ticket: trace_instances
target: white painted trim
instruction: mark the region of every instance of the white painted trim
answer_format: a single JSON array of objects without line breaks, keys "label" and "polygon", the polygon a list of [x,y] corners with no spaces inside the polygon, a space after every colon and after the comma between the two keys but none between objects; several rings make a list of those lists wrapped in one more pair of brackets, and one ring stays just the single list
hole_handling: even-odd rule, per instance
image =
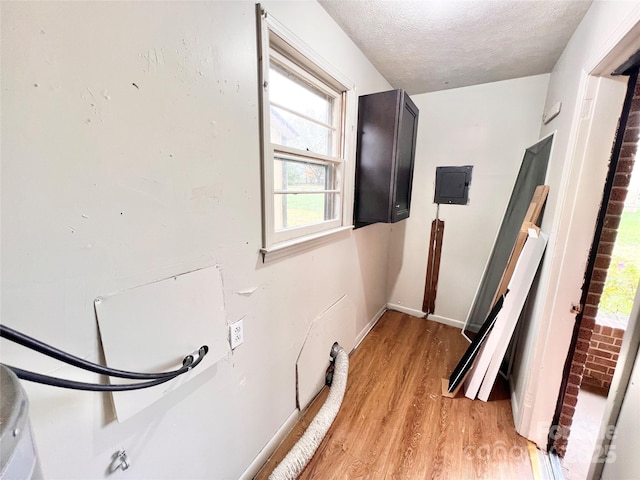
[{"label": "white painted trim", "polygon": [[[523,390],[523,397],[519,403],[520,409],[512,409],[516,431],[540,447],[546,445],[546,437],[547,433],[536,427],[547,420],[535,419],[537,395],[552,392],[557,396],[558,392],[555,386],[537,392],[538,385],[541,380],[541,371],[538,367],[544,363],[544,357],[548,344],[553,342],[555,337],[552,331],[555,326],[553,312],[560,308],[558,302],[566,302],[568,306],[575,298],[558,298],[558,283],[566,264],[564,254],[570,246],[568,231],[561,235],[561,225],[570,225],[575,207],[575,196],[578,186],[574,188],[570,196],[568,192],[570,184],[576,180],[576,171],[581,169],[584,158],[578,154],[582,110],[585,99],[589,97],[589,88],[588,76],[583,72],[580,79],[567,144],[566,159],[557,194],[557,203],[560,212],[553,221],[549,233],[549,242],[547,250],[550,262],[549,281],[539,283],[537,297],[543,299],[540,328],[535,334],[536,338],[530,362],[523,370],[526,376],[523,381],[526,386]],[[554,271],[558,271],[555,285],[551,285],[554,275]],[[550,154],[550,162],[554,161],[554,145]],[[555,254],[562,250],[563,255]],[[568,349],[568,343],[562,347]],[[551,425],[551,417],[547,423]]]},{"label": "white painted trim", "polygon": [[415,317],[422,318],[446,325],[453,326],[453,327],[462,329],[466,323],[464,321],[453,319],[446,317],[431,314],[427,315],[425,312],[400,305],[392,303],[387,303],[387,309],[407,314]]},{"label": "white painted trim", "polygon": [[[583,121],[583,103],[588,99],[594,76],[610,77],[606,70],[612,66],[629,51],[634,52],[638,46],[638,38],[637,34],[640,29],[640,6],[636,6],[613,31],[609,37],[589,60],[583,64],[577,91],[565,158],[566,164],[560,183],[557,203],[560,209],[551,229],[550,252],[564,252],[573,247],[569,243],[569,234],[559,235],[561,225],[569,225],[569,230],[575,213],[578,185],[568,194],[568,183],[576,181],[575,173],[581,171],[585,158],[590,153],[584,150],[591,140],[592,113]],[[543,372],[555,358],[550,356],[548,352],[555,352],[556,357],[560,349],[567,351],[569,344],[560,344],[553,330],[556,326],[557,313],[569,305],[571,298],[559,298],[554,288],[562,282],[570,265],[566,264],[563,254],[556,253],[558,260],[554,259],[549,273],[550,281],[540,286],[538,297],[544,299],[540,314],[542,318],[530,358],[529,365],[525,366],[526,376],[520,400],[520,409],[513,411],[516,431],[538,445],[546,445],[548,429],[551,424],[553,412],[549,415],[549,395],[558,395],[560,384],[550,380]],[[550,284],[555,275],[557,282],[554,286]],[[597,95],[593,100],[594,104],[598,101]],[[539,387],[544,381],[544,388]]]},{"label": "white painted trim", "polygon": [[259,251],[263,254],[263,263],[267,263],[285,257],[290,256],[315,247],[333,240],[338,234],[348,232],[352,230],[354,226],[350,225],[336,228],[324,231],[303,237],[284,242],[279,243],[269,248],[263,248]]},{"label": "white painted trim", "polygon": [[[569,321],[567,316],[572,302],[576,302],[580,299],[581,282],[591,245],[584,245],[582,253],[578,254],[578,246],[571,240],[580,226],[576,216],[577,210],[585,211],[585,204],[579,202],[584,180],[582,175],[593,149],[589,136],[595,119],[592,111],[584,118],[583,106],[586,99],[592,99],[592,110],[598,103],[598,81],[582,71],[568,139],[565,166],[560,182],[557,202],[559,213],[553,221],[547,253],[550,262],[549,281],[539,286],[537,296],[545,300],[541,308],[539,324],[529,359],[520,369],[524,386],[521,390],[520,409],[512,408],[516,431],[539,446],[546,446],[548,431],[542,425],[551,425],[553,412],[543,406],[545,402],[555,404],[561,384],[561,376],[544,375],[543,371],[563,362],[569,349],[570,337],[561,340],[554,331],[560,318]],[[596,222],[599,199],[593,207],[593,222],[590,239]],[[561,287],[573,284],[573,293],[569,296]],[[611,141],[607,143],[609,151],[614,139],[612,131]],[[579,267],[576,258],[583,263]]]},{"label": "white painted trim", "polygon": [[427,316],[427,319],[443,324],[451,326],[463,330],[465,325],[465,321],[459,320],[454,319],[437,315],[431,314]]},{"label": "white painted trim", "polygon": [[271,147],[274,151],[274,156],[288,160],[309,162],[319,165],[326,165],[327,163],[340,165],[344,163],[344,159],[340,157],[326,155],[309,151],[305,151],[283,145],[271,143]]},{"label": "white painted trim", "polygon": [[[263,240],[262,244],[263,262],[268,256],[274,259],[297,253],[300,249],[296,247],[290,249],[291,243],[297,244],[299,240],[305,244],[303,249],[313,248],[317,244],[307,240],[314,240],[319,232],[333,233],[342,228],[351,228],[352,216],[352,196],[355,156],[357,106],[354,83],[325,60],[305,43],[278,21],[266,10],[257,3],[258,27],[258,49],[259,63],[261,140]],[[340,123],[340,152],[332,152],[341,158],[323,155],[307,154],[312,157],[330,162],[335,165],[336,175],[336,188],[340,192],[334,196],[338,218],[314,224],[276,231],[274,213],[275,204],[273,179],[275,158],[278,152],[289,150],[297,156],[305,153],[272,144],[270,140],[270,106],[268,89],[269,69],[273,49],[286,50],[285,54],[278,52],[275,56],[283,56],[278,61],[289,69],[295,64],[294,70],[304,78],[310,75],[319,80],[312,82],[316,87],[323,82],[327,84],[327,88],[334,89],[340,94],[340,106],[336,108],[334,120]],[[311,69],[298,68],[298,63]]]},{"label": "white painted trim", "polygon": [[[276,230],[272,232],[272,243],[264,248],[269,250],[277,246],[291,241],[295,243],[300,239],[304,239],[310,236],[326,231],[330,232],[338,228],[342,228],[342,219],[336,218],[316,223],[294,227],[286,228],[282,230]],[[275,199],[275,192],[272,188],[271,194],[273,199]],[[338,200],[341,194],[337,194]]]},{"label": "white painted trim", "polygon": [[590,60],[585,65],[584,71],[592,75],[599,76],[608,76],[613,70],[617,68],[638,50],[637,45],[637,39],[640,35],[640,4],[632,10],[618,27],[607,40],[596,52]]},{"label": "white painted trim", "polygon": [[372,320],[367,324],[357,336],[355,342],[352,352],[349,353],[350,355],[358,348],[360,344],[369,333],[375,326],[378,322],[382,316],[387,310],[386,306],[383,306],[374,316]]},{"label": "white painted trim", "polygon": [[273,189],[269,182],[273,182],[273,155],[270,146],[270,109],[267,95],[263,94],[268,82],[269,59],[268,55],[269,47],[269,30],[265,20],[266,12],[262,9],[260,4],[256,4],[258,48],[259,70],[258,68],[259,91],[260,152],[261,158],[261,197],[262,219],[262,246],[271,245],[274,226],[273,212],[274,208],[274,199],[271,193]]},{"label": "white painted trim", "polygon": [[[510,375],[508,379],[510,390],[510,394],[512,413],[514,420],[519,417],[522,410],[520,403],[520,399],[518,396],[516,391],[511,386],[512,380]],[[526,439],[534,444],[536,443],[528,439]]]},{"label": "white painted trim", "polygon": [[300,411],[296,409],[287,419],[274,435],[267,443],[251,463],[245,471],[239,478],[241,480],[250,480],[255,477],[255,476],[266,463],[272,454],[282,442],[293,428],[301,415]]},{"label": "white painted trim", "polygon": [[351,224],[353,220],[355,181],[355,172],[357,135],[358,96],[355,87],[351,87],[346,93],[343,104],[344,111],[344,134],[342,139],[343,143],[343,168],[337,173],[343,177],[337,181],[342,185],[342,213],[343,225]]},{"label": "white painted trim", "polygon": [[268,29],[287,44],[293,47],[302,58],[297,60],[304,62],[309,62],[314,64],[322,71],[314,73],[322,73],[330,78],[323,79],[327,81],[333,80],[333,83],[350,90],[354,88],[354,84],[349,78],[328,62],[320,55],[303,41],[298,38],[295,34],[270,14],[268,10],[261,8],[264,15],[264,21],[268,24]]},{"label": "white painted trim", "polygon": [[410,315],[415,317],[424,318],[426,314],[420,310],[418,310],[392,303],[387,303],[387,309],[390,310],[396,311]]}]

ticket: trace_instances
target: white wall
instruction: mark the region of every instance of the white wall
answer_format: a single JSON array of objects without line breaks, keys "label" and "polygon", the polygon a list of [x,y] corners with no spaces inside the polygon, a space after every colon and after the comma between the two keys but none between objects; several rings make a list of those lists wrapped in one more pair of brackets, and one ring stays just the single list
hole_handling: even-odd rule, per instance
[{"label": "white wall", "polygon": [[[24,383],[31,401],[31,417],[45,478],[104,478],[114,451],[125,447],[131,460],[131,478],[238,478],[295,410],[295,363],[310,322],[345,293],[354,304],[360,333],[386,304],[389,226],[378,225],[340,236],[323,246],[295,257],[263,265],[260,258],[261,220],[256,24],[253,2],[2,2],[2,323],[95,362],[101,357],[92,299],[215,263],[222,270],[227,323],[244,317],[245,343],[213,368],[123,424],[115,422],[109,396]],[[271,13],[356,84],[359,94],[388,89],[388,84],[316,2],[278,2],[266,4]],[[1,361],[44,373],[96,381],[3,341]],[[255,287],[252,296],[237,293]]]},{"label": "white wall", "polygon": [[412,96],[420,111],[410,219],[392,226],[392,254],[390,262],[390,303],[420,313],[422,307],[431,223],[436,215],[436,206],[433,201],[436,166],[473,165],[469,206],[441,205],[439,216],[445,223],[441,263],[434,319],[460,325],[465,321],[489,256],[526,149],[537,141],[549,75],[535,76]]},{"label": "white wall", "polygon": [[[587,74],[615,45],[616,38],[633,26],[640,17],[639,2],[597,1],[592,6],[571,39],[551,74],[545,110],[557,102],[562,101],[562,112],[556,119],[541,129],[541,136],[555,130],[555,140],[546,181],[551,187],[541,228],[551,236],[540,274],[536,295],[529,307],[529,317],[521,336],[523,340],[515,367],[512,384],[517,430],[541,446],[545,446],[557,399],[565,361],[576,316],[570,312],[571,303],[579,303],[583,277],[608,163],[617,120],[625,87],[610,79],[588,81]],[[608,99],[599,105],[595,99]]]}]

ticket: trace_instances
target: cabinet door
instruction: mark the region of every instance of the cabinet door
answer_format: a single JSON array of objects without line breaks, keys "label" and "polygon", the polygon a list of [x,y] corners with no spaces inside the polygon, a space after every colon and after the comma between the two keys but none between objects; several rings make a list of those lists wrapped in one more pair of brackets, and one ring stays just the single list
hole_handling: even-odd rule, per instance
[{"label": "cabinet door", "polygon": [[392,214],[392,204],[393,200],[392,187],[395,168],[394,162],[398,105],[399,105],[399,92],[394,90],[385,92],[361,96],[359,102],[358,142],[356,184],[356,201],[355,205],[356,221],[364,223],[389,222]]},{"label": "cabinet door", "polygon": [[361,96],[359,100],[358,138],[354,218],[356,227],[378,222],[394,222],[407,218],[409,214],[412,176],[415,148],[415,137],[417,129],[418,109],[408,96],[401,90],[394,90]]},{"label": "cabinet door", "polygon": [[391,220],[394,222],[407,218],[409,215],[411,195],[413,167],[415,150],[415,141],[417,126],[417,117],[418,113],[417,109],[406,95],[404,95],[404,100],[400,114],[399,128],[397,142],[397,148],[395,162],[395,175],[392,216]]}]

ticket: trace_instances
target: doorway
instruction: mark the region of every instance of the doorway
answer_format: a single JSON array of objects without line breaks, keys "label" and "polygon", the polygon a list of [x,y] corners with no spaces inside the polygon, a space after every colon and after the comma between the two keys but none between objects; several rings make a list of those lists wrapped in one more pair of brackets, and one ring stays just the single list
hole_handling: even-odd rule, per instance
[{"label": "doorway", "polygon": [[640,217],[636,187],[639,174],[633,175],[640,128],[640,90],[637,67],[624,72],[629,75],[626,95],[616,135],[595,232],[585,275],[581,300],[582,310],[577,317],[571,345],[565,366],[563,383],[558,401],[549,443],[550,450],[564,458],[563,465],[567,477],[573,480],[586,478],[592,459],[584,452],[591,452],[595,446],[608,392],[620,351],[620,347],[635,295],[640,269]]}]

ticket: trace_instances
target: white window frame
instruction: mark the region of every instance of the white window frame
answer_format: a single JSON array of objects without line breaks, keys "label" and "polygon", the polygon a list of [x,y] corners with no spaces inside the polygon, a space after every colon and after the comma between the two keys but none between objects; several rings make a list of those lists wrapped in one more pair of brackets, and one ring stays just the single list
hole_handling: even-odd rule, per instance
[{"label": "white window frame", "polygon": [[[354,85],[261,7],[257,4],[259,49],[259,76],[262,158],[262,194],[263,240],[261,251],[264,260],[282,257],[312,247],[329,239],[335,234],[352,229],[354,160],[355,152],[355,121],[356,97]],[[333,141],[334,155],[324,155],[271,143],[269,85],[269,70],[272,61],[280,64],[328,95],[339,99],[340,108],[334,108],[332,124],[338,123],[341,130],[338,134],[339,142]],[[331,164],[335,167],[335,189],[323,191],[319,193],[334,193],[337,202],[336,211],[337,218],[313,224],[275,231],[275,196],[282,193],[274,190],[274,163],[276,158]]]}]

